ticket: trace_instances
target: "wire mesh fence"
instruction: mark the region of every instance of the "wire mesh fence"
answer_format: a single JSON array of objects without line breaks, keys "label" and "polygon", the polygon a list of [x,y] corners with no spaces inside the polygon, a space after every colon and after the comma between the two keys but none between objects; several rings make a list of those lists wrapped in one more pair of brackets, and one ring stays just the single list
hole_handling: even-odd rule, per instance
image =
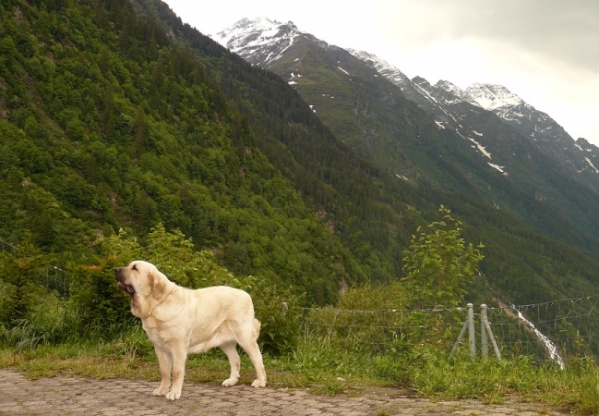
[{"label": "wire mesh fence", "polygon": [[[305,338],[318,337],[349,350],[358,350],[375,354],[392,353],[417,343],[433,343],[449,352],[455,344],[466,321],[467,307],[410,311],[397,309],[375,310],[346,310],[330,308],[304,308],[303,334]],[[560,358],[590,355],[599,356],[599,294],[574,299],[558,300],[536,304],[488,307],[486,312],[489,325],[502,357],[524,355],[532,357],[537,363],[557,359],[551,355],[555,354]],[[474,307],[475,355],[481,355],[483,346],[481,342],[482,331],[480,307]],[[471,340],[466,336],[460,344],[462,348],[470,349]]]}]

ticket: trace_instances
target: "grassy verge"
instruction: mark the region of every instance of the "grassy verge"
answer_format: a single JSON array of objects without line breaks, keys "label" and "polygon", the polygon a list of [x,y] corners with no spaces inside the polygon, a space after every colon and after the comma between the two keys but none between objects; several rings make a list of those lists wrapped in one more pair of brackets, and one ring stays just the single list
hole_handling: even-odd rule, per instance
[{"label": "grassy verge", "polygon": [[[141,378],[158,381],[159,377],[157,361],[149,341],[140,342],[136,339],[122,339],[109,343],[102,343],[43,345],[33,349],[23,349],[19,350],[9,347],[0,347],[0,368],[14,368],[25,373],[32,379],[61,375],[66,376],[82,376],[100,379],[117,378]],[[269,387],[309,388],[316,393],[332,394],[343,393],[357,393],[362,387],[370,385],[387,386],[394,384],[390,381],[372,374],[376,369],[367,369],[372,364],[371,360],[362,361],[358,367],[346,356],[336,360],[332,358],[328,366],[326,347],[315,343],[304,343],[292,354],[280,357],[272,357],[265,355],[264,360],[267,370]],[[219,350],[212,350],[205,354],[195,354],[188,357],[186,368],[186,380],[199,383],[219,383],[229,376],[229,366],[226,356]],[[251,384],[255,375],[251,362],[245,354],[241,353],[242,362],[241,383]]]},{"label": "grassy verge", "polygon": [[[265,356],[265,363],[269,377],[269,385],[275,387],[310,388],[314,393],[335,394],[357,394],[369,387],[392,387],[401,389],[410,394],[437,399],[454,399],[476,398],[491,403],[500,403],[507,397],[518,396],[521,400],[543,402],[547,404],[566,408],[578,414],[599,414],[599,368],[588,359],[570,363],[564,371],[551,365],[538,367],[525,357],[497,361],[493,359],[471,361],[466,355],[450,358],[446,354],[424,349],[396,355],[374,356],[342,351],[321,340],[301,341],[293,353],[277,358]],[[159,377],[157,363],[151,345],[137,333],[109,343],[67,344],[20,350],[6,347],[0,349],[0,368],[15,368],[26,373],[30,378],[51,377],[57,375],[84,376],[102,379],[119,377],[128,378],[140,378],[157,381]],[[186,380],[198,383],[220,383],[228,374],[228,362],[220,350],[189,357],[187,368]],[[253,379],[253,369],[247,357],[242,353],[242,383],[250,384]]]}]

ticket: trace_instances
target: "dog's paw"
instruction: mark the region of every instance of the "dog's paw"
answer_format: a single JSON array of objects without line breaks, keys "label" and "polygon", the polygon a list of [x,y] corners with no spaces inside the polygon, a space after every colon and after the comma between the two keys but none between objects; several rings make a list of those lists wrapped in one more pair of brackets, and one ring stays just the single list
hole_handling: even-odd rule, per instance
[{"label": "dog's paw", "polygon": [[175,400],[179,399],[181,395],[181,391],[176,392],[171,390],[171,391],[166,394],[166,399],[171,400]]},{"label": "dog's paw", "polygon": [[227,379],[222,382],[222,386],[227,387],[231,387],[237,384],[238,380],[237,378],[230,378],[228,379]]},{"label": "dog's paw", "polygon": [[156,396],[163,396],[168,392],[169,388],[166,388],[166,389],[161,386],[160,386],[153,391],[153,395]]},{"label": "dog's paw", "polygon": [[264,387],[266,386],[266,382],[267,381],[263,380],[255,379],[251,385],[251,386],[256,388],[260,387]]}]

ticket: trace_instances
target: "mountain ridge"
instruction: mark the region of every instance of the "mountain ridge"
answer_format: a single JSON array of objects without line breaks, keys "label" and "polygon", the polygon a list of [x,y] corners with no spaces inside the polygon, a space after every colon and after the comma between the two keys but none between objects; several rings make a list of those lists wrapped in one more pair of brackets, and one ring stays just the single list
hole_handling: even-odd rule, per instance
[{"label": "mountain ridge", "polygon": [[[261,36],[259,31],[265,28],[238,28],[238,38],[228,36],[225,45],[235,44],[235,50],[251,64],[262,66],[279,74],[295,88],[338,136],[347,142],[365,157],[399,177],[417,181],[428,178],[442,187],[477,193],[490,203],[507,210],[531,223],[536,221],[512,201],[524,197],[505,194],[501,203],[490,191],[494,181],[487,172],[471,176],[477,170],[472,165],[481,163],[501,175],[529,197],[550,207],[596,239],[599,235],[598,218],[590,207],[599,202],[599,177],[592,168],[593,152],[583,152],[556,122],[523,101],[504,87],[476,83],[464,92],[446,80],[433,86],[420,76],[410,79],[398,69],[372,54],[339,48],[300,31],[292,24],[294,43],[281,44],[276,37],[278,22],[266,20],[269,36]],[[421,127],[414,129],[413,120],[422,118],[414,109],[399,104],[404,97],[416,104],[435,122],[435,128],[428,126],[426,136],[434,147],[422,154]],[[436,151],[446,155],[455,154],[454,162],[461,166],[452,177],[435,168],[439,163],[431,152]],[[381,84],[381,76],[400,88],[396,94],[390,86]],[[250,52],[243,45],[249,39],[259,39]],[[349,55],[366,64],[373,72],[350,60]],[[531,122],[524,124],[522,113],[525,109]],[[555,139],[545,131],[564,132]],[[548,123],[549,128],[539,128],[536,121]],[[261,60],[266,52],[277,59]],[[212,37],[224,40],[224,31]],[[562,151],[565,142],[571,153]],[[345,108],[345,117],[338,111]],[[452,136],[462,138],[462,144]]]},{"label": "mountain ridge", "polygon": [[[569,170],[571,177],[589,187],[595,192],[599,192],[599,175],[595,175],[599,161],[599,148],[580,138],[575,141],[558,123],[545,113],[539,111],[503,86],[493,84],[473,83],[463,91],[449,81],[440,80],[434,86],[417,91],[422,97],[410,92],[410,82],[419,86],[426,80],[418,76],[410,80],[405,75],[401,76],[401,71],[379,58],[371,54],[353,52],[365,62],[370,61],[379,72],[401,88],[406,88],[407,96],[431,113],[434,117],[435,111],[423,100],[435,102],[431,89],[438,93],[442,90],[454,97],[445,104],[456,104],[462,101],[477,106],[494,113],[516,131],[536,143],[541,151],[563,167]],[[583,176],[575,175],[583,172]]]},{"label": "mountain ridge", "polygon": [[[576,151],[576,143],[558,123],[545,113],[539,111],[503,86],[494,84],[475,82],[462,91],[449,81],[440,80],[435,84],[434,89],[442,88],[449,82],[453,88],[447,90],[468,103],[479,106],[484,109],[495,113],[519,132],[535,141],[541,141],[543,151],[555,160],[566,165],[570,165],[579,172],[588,171],[595,173],[599,164],[599,148],[587,142],[586,155]],[[252,19],[244,19],[233,25],[238,33],[221,31],[211,36],[214,39],[253,64],[268,64],[278,59],[291,44],[274,46],[272,42],[278,42],[277,28],[288,27],[293,39],[303,36],[319,41],[323,47],[338,48],[314,37],[313,35],[301,31],[290,21],[284,24],[265,18],[257,19],[261,24],[261,28],[254,28],[268,32],[269,35],[261,38],[252,51],[275,48],[267,63],[260,56],[249,52],[243,43],[248,40],[238,34],[251,32]],[[348,48],[346,50],[365,62],[370,61],[375,69],[402,89],[414,83],[423,78],[416,76],[411,80],[400,70],[383,59],[371,53]],[[590,182],[594,190],[599,192],[599,176],[587,176],[587,186]],[[568,148],[569,154],[564,161],[562,152],[556,151],[555,140],[559,146]],[[557,132],[549,139],[545,133],[553,131]],[[418,102],[417,98],[413,95],[409,99]],[[524,123],[524,118],[528,118],[529,123]]]}]

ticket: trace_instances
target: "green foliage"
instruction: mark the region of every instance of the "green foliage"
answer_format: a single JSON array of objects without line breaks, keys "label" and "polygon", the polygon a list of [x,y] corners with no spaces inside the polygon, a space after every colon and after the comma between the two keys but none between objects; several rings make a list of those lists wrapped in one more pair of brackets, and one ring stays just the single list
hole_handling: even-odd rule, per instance
[{"label": "green foliage", "polygon": [[408,308],[409,304],[409,293],[406,289],[406,285],[396,281],[389,284],[374,286],[370,285],[366,285],[349,288],[344,292],[339,301],[338,307],[342,309],[355,310],[404,310]]},{"label": "green foliage", "polygon": [[269,284],[264,280],[260,280],[253,277],[247,277],[242,283],[242,287],[252,295],[256,316],[261,322],[260,337],[258,341],[263,352],[273,356],[280,356],[290,353],[295,350],[300,340],[302,319],[303,314],[300,306],[302,302],[302,296],[296,295],[290,287],[282,289],[274,285]]},{"label": "green foliage", "polygon": [[101,259],[99,264],[91,266],[81,266],[72,273],[78,284],[73,291],[72,299],[73,305],[79,316],[77,323],[83,333],[90,337],[104,337],[111,338],[134,325],[135,320],[130,311],[130,300],[126,297],[116,288],[114,276],[114,268],[123,264],[123,255]]},{"label": "green foliage", "polygon": [[[217,260],[239,275],[258,275],[283,286],[292,284],[297,294],[306,293],[304,302],[332,303],[336,300],[339,285],[367,279],[366,275],[334,233],[307,206],[293,187],[254,145],[254,135],[247,118],[229,108],[219,88],[207,77],[206,70],[189,52],[168,42],[166,34],[151,20],[138,19],[127,1],[91,4],[73,0],[58,8],[44,8],[35,4],[20,8],[20,21],[16,21],[13,6],[0,10],[3,24],[0,28],[2,54],[0,82],[0,191],[0,235],[12,242],[21,241],[25,232],[31,233],[33,243],[47,253],[57,253],[60,265],[75,259],[84,264],[94,263],[95,235],[110,236],[123,227],[142,240],[160,223],[167,231],[176,230],[196,242],[198,251],[213,250]],[[190,280],[189,271],[182,271],[181,282],[195,287],[203,282]]]},{"label": "green foliage", "polygon": [[340,349],[345,353],[349,352],[367,355],[375,354],[380,355],[407,349],[410,344],[409,338],[413,335],[407,309],[409,297],[404,284],[397,282],[387,285],[382,285],[374,288],[368,285],[347,289],[341,296],[338,307],[311,308],[303,321],[310,338],[318,338],[334,349]]},{"label": "green foliage", "polygon": [[404,269],[407,274],[404,279],[407,283],[415,305],[418,309],[431,308],[440,306],[451,307],[458,306],[466,292],[466,286],[478,270],[478,264],[485,257],[478,251],[484,247],[481,243],[476,249],[471,243],[467,245],[461,236],[462,230],[462,223],[451,216],[450,211],[441,205],[439,211],[443,217],[442,221],[430,223],[426,232],[419,227],[416,235],[412,235],[410,247],[405,253],[404,264]]},{"label": "green foliage", "polygon": [[[30,243],[24,243],[18,246],[14,255],[10,251],[0,252],[0,314],[0,341],[23,347],[34,347],[38,345],[83,339],[88,340],[103,340],[127,337],[139,326],[130,311],[130,298],[115,287],[114,268],[125,265],[136,259],[145,259],[154,263],[173,281],[185,287],[198,288],[214,285],[228,285],[246,290],[253,296],[257,318],[262,321],[260,344],[264,352],[274,356],[287,353],[296,347],[300,330],[302,297],[289,287],[281,290],[267,280],[256,277],[237,278],[226,269],[216,263],[210,251],[196,251],[194,244],[179,231],[167,232],[160,223],[148,235],[143,244],[127,229],[109,237],[99,237],[96,243],[99,255],[94,265],[71,265],[67,272],[71,290],[68,297],[62,298],[55,292],[47,292],[49,282],[41,277],[47,275],[50,265],[45,257],[36,252]],[[131,346],[136,350],[142,346]]]},{"label": "green foliage", "polygon": [[3,290],[0,296],[0,324],[16,325],[28,316],[38,303],[38,299],[43,296],[45,291],[40,288],[40,281],[48,266],[49,257],[41,254],[28,238],[17,246],[14,254],[10,252],[0,252],[0,284]]},{"label": "green foliage", "polygon": [[[113,290],[112,268],[140,257],[155,262],[176,282],[191,287],[225,283],[245,288],[255,296],[257,316],[263,321],[264,348],[276,355],[293,347],[300,306],[346,304],[359,309],[385,304],[400,311],[409,299],[402,290],[417,279],[386,287],[401,275],[404,249],[409,246],[410,230],[436,216],[431,211],[442,199],[464,222],[464,236],[469,240],[488,241],[488,253],[480,268],[489,283],[511,299],[526,301],[589,293],[596,287],[598,262],[591,255],[540,235],[500,210],[493,210],[479,201],[443,192],[426,184],[415,186],[375,169],[332,134],[286,82],[271,73],[252,67],[180,21],[161,2],[116,0],[108,2],[63,1],[56,3],[12,1],[0,8],[0,238],[11,243],[31,244],[44,266],[50,264],[68,272],[57,284],[47,281],[47,268],[37,271],[4,252],[0,280],[0,314],[7,339],[29,345],[87,337],[96,338],[119,336],[133,324],[124,294]],[[460,281],[449,280],[449,286],[427,288],[427,308],[462,297]],[[597,245],[557,222],[554,232],[593,252]],[[470,273],[464,264],[448,264],[457,275]],[[531,216],[541,214],[545,224],[556,218],[549,212],[535,210]],[[43,316],[37,304],[52,305],[54,313]],[[448,246],[461,240],[447,230]],[[438,148],[429,147],[418,154],[433,153],[438,161]],[[396,292],[399,306],[386,295]],[[284,314],[280,303],[288,301],[289,311]],[[452,168],[440,162],[436,171]],[[425,122],[422,113],[411,122]],[[441,264],[433,255],[427,261]]]}]

